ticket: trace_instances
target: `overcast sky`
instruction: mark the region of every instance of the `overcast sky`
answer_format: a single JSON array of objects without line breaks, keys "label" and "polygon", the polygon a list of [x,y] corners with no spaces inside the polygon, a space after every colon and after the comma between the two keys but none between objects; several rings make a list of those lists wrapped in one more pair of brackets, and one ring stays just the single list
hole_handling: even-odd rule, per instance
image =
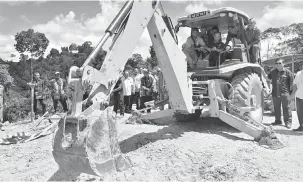
[{"label": "overcast sky", "polygon": [[[68,46],[72,43],[81,44],[85,41],[90,41],[95,45],[99,42],[105,30],[111,21],[123,4],[121,1],[111,2],[109,0],[105,1],[47,1],[28,2],[24,1],[6,1],[0,0],[0,58],[9,59],[10,54],[17,54],[14,48],[14,35],[18,32],[32,28],[36,31],[44,33],[50,42],[46,55],[52,47],[59,49],[63,46]],[[297,23],[302,22],[303,12],[303,1],[248,1],[230,1],[210,0],[208,1],[164,1],[163,4],[165,11],[172,19],[174,26],[178,17],[185,16],[192,13],[202,11],[208,9],[214,9],[227,6],[236,8],[245,12],[251,17],[256,17],[259,28],[263,30],[270,27],[277,27],[289,25],[293,23]],[[148,49],[151,44],[147,31],[142,34],[139,44],[134,51],[134,53],[141,53],[144,57],[149,56]],[[183,42],[188,35],[186,31],[181,31],[179,35],[179,42]]]}]

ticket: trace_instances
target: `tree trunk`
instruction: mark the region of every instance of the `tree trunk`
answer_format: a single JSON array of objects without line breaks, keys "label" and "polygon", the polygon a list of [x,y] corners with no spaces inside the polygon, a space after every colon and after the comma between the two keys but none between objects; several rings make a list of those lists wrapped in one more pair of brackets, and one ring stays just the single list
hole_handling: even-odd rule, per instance
[{"label": "tree trunk", "polygon": [[[35,87],[31,86],[31,122],[35,121],[34,120],[34,88]],[[33,71],[32,58],[31,61],[31,83],[33,83]]]}]

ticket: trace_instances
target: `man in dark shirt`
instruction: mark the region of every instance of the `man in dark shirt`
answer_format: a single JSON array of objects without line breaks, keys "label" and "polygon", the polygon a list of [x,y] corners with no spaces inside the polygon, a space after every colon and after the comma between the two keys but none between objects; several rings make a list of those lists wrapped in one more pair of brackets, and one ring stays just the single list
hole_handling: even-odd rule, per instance
[{"label": "man in dark shirt", "polygon": [[[142,109],[147,107],[144,104],[145,102],[152,101],[152,97],[153,83],[153,79],[149,74],[149,72],[145,69],[143,70],[144,74],[144,75],[141,80],[141,93],[142,93],[140,106],[141,108]],[[149,108],[147,111],[149,113],[151,112]]]},{"label": "man in dark shirt", "polygon": [[208,51],[211,51],[209,57],[209,65],[212,66],[218,66],[219,57],[220,55],[220,64],[224,61],[225,57],[225,54],[223,53],[221,54],[219,53],[225,50],[225,45],[222,41],[221,38],[221,34],[220,32],[216,32],[214,35],[214,40],[209,44],[210,50]]},{"label": "man in dark shirt", "polygon": [[208,44],[211,44],[214,40],[214,38],[215,34],[219,32],[219,28],[217,26],[213,26],[215,27],[212,27],[212,29],[208,31],[207,37],[208,35],[208,41],[207,39]]},{"label": "man in dark shirt", "polygon": [[46,106],[45,99],[46,101],[46,96],[45,91],[46,93],[47,82],[43,79],[41,79],[40,74],[39,72],[36,72],[34,78],[33,82],[34,86],[34,107],[35,119],[39,118],[38,117],[37,110],[37,106],[38,100],[42,108],[42,116],[46,111]]},{"label": "man in dark shirt", "polygon": [[123,93],[122,82],[122,78],[123,77],[119,78],[113,90],[114,104],[114,109],[113,109],[117,114],[118,108],[120,111],[120,116],[123,116],[124,114],[124,100]]},{"label": "man in dark shirt", "polygon": [[284,67],[284,63],[283,59],[277,59],[276,61],[276,65],[277,67],[270,72],[268,76],[269,79],[272,80],[272,96],[274,105],[275,117],[275,122],[272,124],[277,125],[282,124],[281,119],[281,105],[282,103],[284,123],[289,130],[291,128],[292,120],[292,113],[290,107],[290,101],[291,103],[290,95],[292,92],[293,79],[293,75],[290,70]]}]

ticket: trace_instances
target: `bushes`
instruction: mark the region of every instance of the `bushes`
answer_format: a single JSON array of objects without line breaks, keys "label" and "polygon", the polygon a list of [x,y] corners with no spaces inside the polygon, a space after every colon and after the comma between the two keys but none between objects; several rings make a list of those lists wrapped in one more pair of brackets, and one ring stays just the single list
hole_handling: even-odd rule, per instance
[{"label": "bushes", "polygon": [[30,107],[30,99],[28,98],[17,97],[13,98],[7,99],[5,104],[3,116],[4,121],[15,122],[20,119],[23,119],[27,117],[30,112],[31,108]]}]

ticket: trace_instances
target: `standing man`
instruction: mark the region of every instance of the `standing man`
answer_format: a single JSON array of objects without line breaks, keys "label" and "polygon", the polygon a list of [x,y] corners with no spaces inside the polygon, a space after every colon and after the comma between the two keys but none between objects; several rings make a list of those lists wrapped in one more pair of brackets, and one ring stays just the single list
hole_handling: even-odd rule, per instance
[{"label": "standing man", "polygon": [[140,105],[139,103],[140,97],[141,83],[141,79],[143,76],[143,74],[139,73],[139,72],[138,68],[135,68],[134,71],[134,90],[135,88],[134,94],[131,99],[133,104],[134,101],[136,105],[136,109],[138,110],[140,109]]},{"label": "standing man", "polygon": [[51,81],[52,85],[52,98],[54,106],[54,111],[56,114],[57,110],[58,101],[60,101],[61,104],[63,108],[63,111],[66,112],[68,111],[67,104],[66,99],[67,101],[67,97],[65,93],[67,86],[67,84],[65,80],[61,78],[60,77],[60,72],[56,72],[55,75],[55,79],[54,79]]},{"label": "standing man", "polygon": [[282,124],[281,119],[281,105],[282,103],[284,123],[289,130],[291,128],[292,120],[292,112],[290,108],[290,94],[292,93],[293,77],[291,71],[284,67],[284,60],[280,58],[279,57],[276,61],[276,68],[271,71],[268,76],[268,77],[272,82],[272,95],[274,106],[275,117],[275,121],[272,125],[278,125]]},{"label": "standing man", "polygon": [[[158,68],[157,70],[159,81],[158,79],[158,83],[157,87],[158,85],[159,96],[159,100],[161,101],[165,99],[165,94],[164,96],[165,90],[165,83],[164,79],[163,74],[160,68]],[[164,106],[160,106],[160,110],[163,110],[164,108]]]},{"label": "standing man", "polygon": [[[144,104],[145,102],[152,101],[152,95],[154,79],[151,77],[147,69],[143,69],[144,75],[141,80],[141,88],[142,92],[141,103],[140,102],[141,109],[146,108],[146,106]],[[152,111],[149,109],[146,111],[149,113]]]},{"label": "standing man", "polygon": [[117,114],[118,108],[120,111],[120,116],[124,116],[124,102],[122,81],[122,77],[120,77],[117,82],[113,90],[114,104],[114,109],[113,109]]},{"label": "standing man", "polygon": [[127,71],[124,72],[124,77],[123,84],[122,84],[124,100],[125,110],[126,113],[131,113],[132,107],[131,100],[131,96],[133,92],[134,94],[134,83],[133,79],[129,76],[129,72]]},{"label": "standing man", "polygon": [[260,44],[260,37],[261,33],[259,29],[256,26],[256,22],[254,18],[250,18],[248,22],[248,25],[245,30],[245,36],[244,36],[247,43],[247,48],[249,51],[250,56],[251,60],[249,60],[253,63],[256,63],[259,56]]},{"label": "standing man", "polygon": [[301,65],[301,68],[299,72],[298,71],[294,80],[294,82],[293,91],[291,95],[291,98],[295,98],[296,106],[296,110],[300,126],[296,129],[293,130],[296,131],[303,131],[303,65]]},{"label": "standing man", "polygon": [[159,79],[157,70],[155,70],[151,73],[153,73],[152,76],[154,77],[153,92],[153,98],[154,100],[158,100],[159,89],[158,85],[159,87]]},{"label": "standing man", "polygon": [[38,117],[37,110],[37,104],[38,100],[41,106],[42,106],[42,110],[43,114],[42,115],[46,112],[46,103],[45,105],[46,93],[45,95],[47,84],[45,80],[41,79],[40,74],[39,72],[36,72],[34,78],[33,85],[34,83],[34,107],[35,119],[39,118]]}]

